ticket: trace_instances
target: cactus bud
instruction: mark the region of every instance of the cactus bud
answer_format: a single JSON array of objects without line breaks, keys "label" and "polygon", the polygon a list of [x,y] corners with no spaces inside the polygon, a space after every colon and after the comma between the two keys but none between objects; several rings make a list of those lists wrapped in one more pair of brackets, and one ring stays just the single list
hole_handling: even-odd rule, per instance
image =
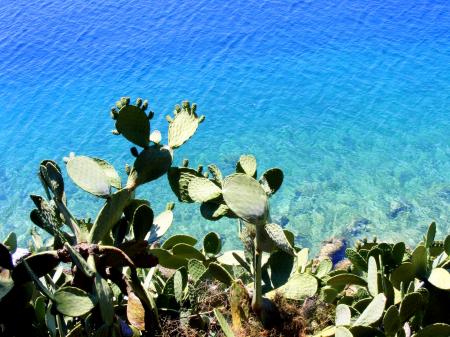
[{"label": "cactus bud", "polygon": [[188,167],[189,163],[189,160],[187,159],[183,159],[182,166],[184,167]]},{"label": "cactus bud", "polygon": [[170,203],[167,203],[166,208],[166,210],[173,210],[175,206],[176,205],[172,202],[168,202]]},{"label": "cactus bud", "polygon": [[120,110],[122,107],[122,102],[121,101],[117,101],[115,104],[118,109]]},{"label": "cactus bud", "polygon": [[151,110],[148,114],[148,119],[151,120],[154,116],[154,112],[152,111]]},{"label": "cactus bud", "polygon": [[377,236],[374,236],[373,239],[373,243],[377,243]]},{"label": "cactus bud", "polygon": [[131,147],[130,150],[131,154],[135,157],[138,157],[139,153],[136,147]]},{"label": "cactus bud", "polygon": [[167,115],[166,118],[166,119],[170,124],[173,120],[171,116]]},{"label": "cactus bud", "polygon": [[205,116],[203,114],[199,119],[199,123],[201,123],[205,120]]},{"label": "cactus bud", "polygon": [[180,113],[181,109],[179,105],[177,104],[175,107],[174,111],[174,115],[176,115],[179,111]]},{"label": "cactus bud", "polygon": [[130,97],[122,97],[121,100],[122,106],[126,106],[129,105],[130,101]]},{"label": "cactus bud", "polygon": [[142,105],[141,109],[144,111],[148,108],[148,100],[145,100]]},{"label": "cactus bud", "polygon": [[121,133],[117,130],[115,129],[111,131],[113,135],[118,135]]},{"label": "cactus bud", "polygon": [[195,103],[193,103],[191,109],[192,107],[192,112],[195,113],[197,108],[197,104]]},{"label": "cactus bud", "polygon": [[150,135],[150,141],[155,142],[153,143],[158,144],[160,143],[162,138],[161,133],[159,130],[154,130]]},{"label": "cactus bud", "polygon": [[199,165],[197,169],[198,174],[199,173],[202,173],[203,169],[203,166],[201,165]]},{"label": "cactus bud", "polygon": [[189,110],[190,108],[190,106],[189,101],[183,101],[182,103],[182,107],[185,109]]},{"label": "cactus bud", "polygon": [[368,241],[367,238],[363,238],[363,240],[362,240],[364,244],[367,244]]},{"label": "cactus bud", "polygon": [[136,105],[137,107],[141,107],[142,101],[142,99],[141,98],[137,98],[136,101]]},{"label": "cactus bud", "polygon": [[113,107],[111,108],[111,112],[110,114],[112,119],[115,120],[117,119],[118,115],[118,113],[115,107]]},{"label": "cactus bud", "polygon": [[125,171],[127,175],[129,175],[131,171],[131,167],[127,164],[125,164]]},{"label": "cactus bud", "polygon": [[207,171],[203,173],[203,176],[206,178],[210,177],[209,176],[209,172]]}]

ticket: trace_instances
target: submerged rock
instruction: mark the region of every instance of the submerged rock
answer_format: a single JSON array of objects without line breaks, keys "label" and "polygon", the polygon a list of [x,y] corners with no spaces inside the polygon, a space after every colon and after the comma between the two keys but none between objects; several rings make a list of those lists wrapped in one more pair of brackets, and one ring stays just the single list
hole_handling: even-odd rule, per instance
[{"label": "submerged rock", "polygon": [[412,206],[411,204],[402,202],[400,201],[392,201],[390,205],[390,210],[387,215],[390,219],[394,219],[398,217],[400,214],[405,213],[411,211],[413,207]]},{"label": "submerged rock", "polygon": [[331,259],[334,265],[338,264],[341,261],[345,259],[345,251],[348,245],[347,240],[340,238],[331,238],[330,240],[324,241],[319,253],[319,259],[327,257]]},{"label": "submerged rock", "polygon": [[366,234],[368,230],[368,225],[372,222],[368,219],[363,217],[359,218],[354,219],[352,222],[345,230],[343,234],[344,237],[349,237],[347,236],[356,237],[363,235],[361,234]]}]

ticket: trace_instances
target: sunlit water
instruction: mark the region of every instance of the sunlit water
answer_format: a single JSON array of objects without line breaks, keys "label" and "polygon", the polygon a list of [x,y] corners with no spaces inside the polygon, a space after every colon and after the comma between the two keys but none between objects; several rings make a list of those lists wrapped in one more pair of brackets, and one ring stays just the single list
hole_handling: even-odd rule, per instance
[{"label": "sunlit water", "polygon": [[[180,100],[188,99],[198,103],[199,111],[207,117],[195,137],[176,153],[176,163],[188,156],[194,165],[216,163],[227,173],[232,172],[240,153],[254,153],[259,160],[259,172],[276,165],[285,171],[285,184],[271,201],[273,218],[298,234],[297,239],[301,245],[317,248],[320,241],[333,236],[359,237],[377,235],[385,240],[403,239],[410,243],[417,242],[431,220],[437,221],[440,234],[450,232],[450,5],[447,0],[399,1],[334,0],[294,1],[95,1],[5,0],[0,3],[0,86],[2,102],[0,106],[0,238],[13,229],[23,240],[31,224],[28,215],[33,206],[28,194],[42,192],[36,173],[39,162],[45,158],[54,158],[62,165],[62,157],[70,152],[101,157],[111,161],[123,173],[124,164],[132,162],[128,142],[109,133],[113,126],[108,110],[121,95],[147,98],[156,115],[153,125],[167,135],[165,117]],[[222,233],[227,247],[238,246],[235,221],[208,222],[200,217],[198,205],[177,205],[175,222],[171,232],[184,232],[199,236],[212,229]],[[95,216],[102,202],[80,191],[67,179],[69,204],[77,216]],[[156,212],[163,210],[166,202],[175,200],[165,178],[141,189],[138,196],[150,199]]]}]

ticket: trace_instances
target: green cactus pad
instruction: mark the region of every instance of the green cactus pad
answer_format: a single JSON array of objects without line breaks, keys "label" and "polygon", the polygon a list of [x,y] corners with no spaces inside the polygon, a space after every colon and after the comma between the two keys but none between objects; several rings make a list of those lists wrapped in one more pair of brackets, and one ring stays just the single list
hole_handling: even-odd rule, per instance
[{"label": "green cactus pad", "polygon": [[415,249],[412,254],[411,258],[411,262],[413,265],[415,270],[415,274],[419,277],[425,277],[427,273],[428,261],[428,256],[427,249],[424,245],[420,245],[415,248]]},{"label": "green cactus pad", "polygon": [[333,264],[330,258],[325,258],[319,262],[319,264],[316,269],[315,274],[317,278],[321,279],[325,277],[332,269],[333,268]]},{"label": "green cactus pad", "polygon": [[346,328],[341,326],[337,326],[335,332],[335,337],[351,337],[355,336]]},{"label": "green cactus pad", "polygon": [[281,169],[277,168],[271,168],[263,173],[262,177],[260,178],[259,182],[268,195],[272,195],[278,191],[282,184],[283,183],[284,175]]},{"label": "green cactus pad", "polygon": [[444,250],[446,254],[450,256],[450,235],[446,236],[446,237],[444,241]]},{"label": "green cactus pad", "polygon": [[147,204],[143,204],[136,208],[133,216],[132,225],[135,240],[143,240],[153,225],[154,214],[151,208]]},{"label": "green cactus pad", "polygon": [[172,247],[172,252],[174,256],[180,257],[188,259],[195,259],[203,261],[205,260],[205,256],[198,250],[194,247],[188,244],[184,243],[179,243]]},{"label": "green cactus pad", "polygon": [[442,268],[433,268],[428,278],[428,282],[429,282],[436,287],[443,290],[450,290],[450,274],[446,269]]},{"label": "green cactus pad", "polygon": [[207,269],[200,260],[192,259],[188,261],[188,272],[194,282],[195,284],[205,272]]},{"label": "green cactus pad", "polygon": [[208,232],[210,233],[206,234],[203,240],[203,250],[205,254],[216,255],[220,253],[222,246],[222,242],[220,237],[218,233],[212,232]]},{"label": "green cactus pad", "polygon": [[119,175],[112,164],[102,159],[92,157],[93,160],[97,162],[99,166],[103,169],[104,174],[107,176],[110,186],[111,186],[117,189],[121,189],[122,188],[121,183],[121,179]]},{"label": "green cactus pad", "polygon": [[335,325],[338,326],[346,326],[350,325],[351,321],[351,312],[349,306],[344,304],[338,304],[336,307],[336,316]]},{"label": "green cactus pad", "polygon": [[391,277],[390,280],[392,284],[395,288],[400,289],[400,284],[401,282],[405,283],[409,283],[411,281],[415,278],[415,269],[412,263],[408,262],[404,262],[391,273]]},{"label": "green cactus pad", "polygon": [[432,222],[429,227],[427,231],[427,233],[425,237],[425,246],[426,248],[430,248],[433,244],[435,238],[436,232],[436,223],[434,222]]},{"label": "green cactus pad", "polygon": [[345,253],[347,258],[349,259],[352,264],[354,268],[360,271],[366,272],[368,267],[366,260],[361,256],[359,252],[354,249],[350,248],[348,248]]},{"label": "green cactus pad", "polygon": [[294,257],[290,254],[283,251],[277,251],[273,253],[269,256],[268,263],[270,267],[270,280],[274,288],[280,287],[286,283],[289,279],[294,268]]},{"label": "green cactus pad", "polygon": [[225,318],[222,314],[218,309],[214,309],[214,314],[225,336],[226,337],[235,337],[235,335],[232,330],[230,326],[228,324]]},{"label": "green cactus pad", "polygon": [[327,284],[334,287],[338,287],[347,285],[351,284],[355,285],[366,286],[367,284],[366,280],[356,275],[349,273],[343,273],[333,276],[328,279]]},{"label": "green cactus pad", "polygon": [[154,249],[149,249],[149,253],[157,257],[158,259],[159,264],[164,267],[170,269],[177,269],[183,266],[187,266],[188,262],[189,261],[185,258],[175,256],[168,251],[164,249],[158,248],[152,248]]},{"label": "green cactus pad", "polygon": [[317,292],[318,288],[318,283],[317,279],[313,276],[305,273],[306,274],[296,274],[292,277],[289,280],[285,285],[280,288],[276,289],[282,293],[286,298],[300,301],[308,297],[314,296]]},{"label": "green cactus pad", "polygon": [[417,292],[407,293],[406,295],[403,299],[400,305],[399,313],[399,317],[402,324],[403,323],[410,319],[411,317],[423,307],[422,295]]},{"label": "green cactus pad", "polygon": [[106,202],[102,209],[100,211],[96,218],[89,234],[89,243],[97,243],[104,239],[104,238],[111,230],[115,224],[119,221],[126,206],[129,204],[132,192],[127,189],[122,189],[113,194]]},{"label": "green cactus pad", "polygon": [[383,322],[384,330],[387,336],[395,336],[398,331],[400,330],[401,326],[400,318],[398,309],[395,305],[391,305],[386,311],[385,316],[384,314]]},{"label": "green cactus pad", "polygon": [[212,202],[205,202],[207,203],[202,203],[200,207],[200,211],[203,217],[208,220],[214,221],[218,220],[224,216],[227,216],[233,213],[231,212],[230,208],[226,205],[221,203],[220,204]]},{"label": "green cactus pad", "polygon": [[352,336],[357,337],[385,337],[385,335],[378,329],[374,327],[367,326],[363,326],[357,325],[359,326],[353,326],[349,329],[352,334]]},{"label": "green cactus pad", "polygon": [[223,181],[223,176],[220,170],[216,165],[212,164],[208,166],[208,171],[211,173],[212,179],[218,186],[221,186]]},{"label": "green cactus pad", "polygon": [[354,323],[355,326],[369,326],[375,323],[380,320],[383,314],[386,303],[386,299],[385,294],[381,293],[376,295],[371,302]]},{"label": "green cactus pad", "polygon": [[320,296],[321,300],[327,303],[333,303],[339,293],[339,292],[336,288],[329,286],[325,286],[320,289]]},{"label": "green cactus pad", "polygon": [[110,184],[109,179],[104,170],[99,164],[98,161],[92,158],[84,156],[74,156],[69,158],[66,164],[67,172],[72,181],[82,189],[96,196],[107,197],[110,195]]},{"label": "green cactus pad", "polygon": [[17,248],[17,237],[15,233],[14,232],[10,232],[7,236],[3,242],[4,246],[8,249],[11,254],[14,254]]},{"label": "green cactus pad", "polygon": [[198,117],[196,113],[196,106],[194,103],[191,108],[190,102],[184,101],[181,108],[178,106],[175,107],[174,114],[174,118],[171,120],[169,120],[169,127],[168,136],[169,140],[168,145],[173,149],[177,148],[184,144],[185,142],[193,136],[197,129],[199,124],[204,120],[204,116]]},{"label": "green cactus pad", "polygon": [[257,165],[256,158],[252,155],[241,155],[236,165],[236,172],[238,173],[242,173],[246,174],[251,177],[256,178],[257,169]]},{"label": "green cactus pad", "polygon": [[143,150],[138,156],[135,161],[128,177],[127,186],[128,188],[133,189],[140,185],[147,183],[156,179],[167,173],[172,163],[173,158],[173,154],[171,149],[165,146],[153,145]]},{"label": "green cactus pad", "polygon": [[437,323],[426,326],[422,329],[412,336],[415,337],[446,337],[450,336],[450,325],[443,323]]},{"label": "green cactus pad", "polygon": [[150,243],[156,241],[160,238],[165,234],[172,224],[173,218],[173,213],[171,209],[167,209],[161,213],[154,219],[153,224],[146,238]]},{"label": "green cactus pad", "polygon": [[203,178],[203,175],[196,170],[188,167],[171,167],[168,172],[168,179],[172,190],[175,194],[180,202],[191,203],[195,201],[189,197],[188,187],[191,180],[196,177]]},{"label": "green cactus pad", "polygon": [[266,223],[268,216],[268,197],[261,185],[253,178],[245,174],[238,173],[227,177],[223,182],[223,187],[222,191],[225,202],[232,212],[245,221],[258,225],[261,225]]},{"label": "green cactus pad", "polygon": [[396,265],[400,265],[402,263],[405,251],[406,251],[406,247],[404,242],[399,242],[394,245],[392,249],[392,256],[394,261]]},{"label": "green cactus pad", "polygon": [[172,236],[165,241],[164,242],[161,247],[162,248],[168,250],[173,249],[171,248],[177,244],[182,243],[187,244],[193,246],[197,243],[197,239],[189,235],[182,234],[178,234]]},{"label": "green cactus pad", "polygon": [[221,190],[215,183],[208,179],[204,177],[195,177],[190,180],[188,187],[188,192],[191,199],[197,202],[207,202],[211,200],[217,199],[221,194]]},{"label": "green cactus pad", "polygon": [[94,287],[97,299],[98,299],[101,316],[103,322],[109,325],[113,324],[114,318],[114,306],[113,299],[114,295],[108,283],[105,279],[100,276],[100,274],[96,273],[94,283]]},{"label": "green cactus pad", "polygon": [[223,267],[220,264],[213,262],[209,264],[208,269],[209,274],[219,281],[223,283],[227,286],[231,286],[233,279],[229,272]]},{"label": "green cactus pad", "polygon": [[289,254],[294,255],[295,255],[295,251],[287,239],[282,228],[279,225],[271,223],[269,224],[264,225],[264,229],[270,238],[273,241],[277,248]]},{"label": "green cactus pad", "polygon": [[50,160],[46,160],[41,163],[40,168],[40,173],[42,178],[58,200],[62,201],[64,197],[64,182],[61,171],[59,167],[55,162]]},{"label": "green cactus pad", "polygon": [[139,107],[132,105],[124,105],[119,110],[115,125],[117,131],[121,134],[127,139],[137,145],[143,147],[147,147],[149,143],[150,129],[150,124],[149,119],[147,115],[144,110]]},{"label": "green cactus pad", "polygon": [[368,289],[370,294],[374,297],[380,292],[378,287],[379,281],[377,266],[375,258],[372,256],[370,256],[368,262],[368,270],[367,275]]},{"label": "green cactus pad", "polygon": [[54,294],[54,301],[56,305],[56,309],[63,315],[73,317],[77,317],[82,316],[86,314],[94,308],[94,303],[90,297],[88,293],[78,288],[72,287],[64,287],[57,290]]}]

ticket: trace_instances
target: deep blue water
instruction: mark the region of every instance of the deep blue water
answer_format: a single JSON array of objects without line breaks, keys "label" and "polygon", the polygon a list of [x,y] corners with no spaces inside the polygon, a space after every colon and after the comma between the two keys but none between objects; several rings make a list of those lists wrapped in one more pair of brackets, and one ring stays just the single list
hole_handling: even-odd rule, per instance
[{"label": "deep blue water", "polygon": [[[272,201],[272,216],[297,232],[300,244],[316,247],[320,241],[335,235],[377,235],[387,240],[402,238],[411,243],[417,241],[431,220],[437,220],[440,234],[450,232],[450,6],[449,0],[396,1],[392,0],[236,1],[108,1],[3,0],[0,4],[0,86],[2,102],[0,106],[0,238],[13,229],[23,237],[31,224],[28,215],[32,207],[28,194],[42,192],[35,172],[41,159],[52,158],[60,162],[70,152],[103,157],[121,169],[132,161],[127,141],[109,134],[113,126],[108,110],[121,95],[147,98],[156,116],[153,125],[166,134],[165,116],[175,104],[187,99],[198,103],[200,113],[207,116],[196,136],[176,153],[178,163],[187,156],[193,164],[216,162],[228,174],[241,153],[254,153],[259,160],[260,172],[275,165],[285,170],[285,184]],[[174,230],[200,235],[211,229],[223,233],[228,247],[237,245],[235,223],[227,219],[212,223],[202,219],[197,206],[177,204]],[[67,181],[70,207],[77,215],[94,217],[102,202],[85,194]],[[162,210],[166,202],[174,200],[165,178],[142,189],[139,196],[150,199],[156,211]]]}]

